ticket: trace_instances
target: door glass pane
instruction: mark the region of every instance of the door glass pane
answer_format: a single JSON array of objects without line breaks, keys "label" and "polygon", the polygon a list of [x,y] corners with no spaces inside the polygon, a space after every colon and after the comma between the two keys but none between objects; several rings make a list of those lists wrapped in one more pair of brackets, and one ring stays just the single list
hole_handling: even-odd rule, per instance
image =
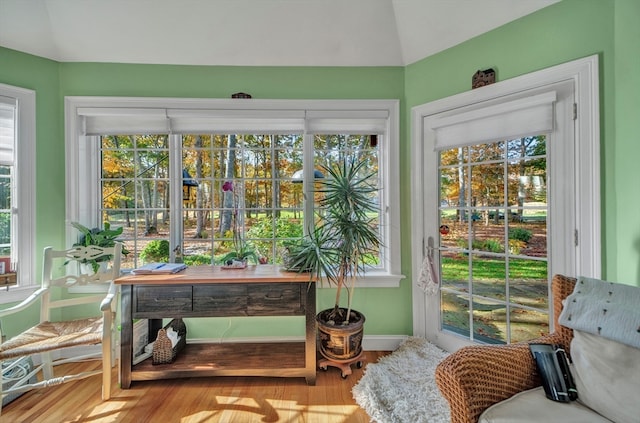
[{"label": "door glass pane", "polygon": [[442,325],[443,329],[468,337],[470,336],[469,327],[469,295],[462,292],[448,292],[443,290],[441,296],[441,303]]},{"label": "door glass pane", "polygon": [[[542,316],[548,325],[547,226],[546,136],[532,136],[520,139],[481,144],[445,150],[440,153],[440,197],[439,201],[440,231],[440,268],[442,293],[442,327],[448,330],[468,333],[470,338],[483,342],[515,342],[543,329],[540,322]],[[469,304],[468,295],[474,300]]]},{"label": "door glass pane", "polygon": [[471,204],[481,208],[483,217],[488,217],[485,211],[492,207],[500,207],[504,206],[504,196],[505,192],[504,185],[504,163],[488,163],[486,164],[471,165],[472,178],[471,179]]},{"label": "door glass pane", "polygon": [[503,257],[494,257],[481,254],[474,254],[472,264],[472,284],[473,294],[492,299],[498,299],[504,301],[506,298],[506,259]]},{"label": "door glass pane", "polygon": [[504,303],[496,302],[480,297],[474,296],[473,305],[473,339],[481,342],[490,343],[504,343],[507,339],[507,329],[506,308]]},{"label": "door glass pane", "polygon": [[448,251],[442,251],[441,256],[441,261],[442,265],[441,270],[442,277],[441,284],[443,287],[455,289],[458,292],[468,292],[470,268],[469,263],[468,253],[460,253]]},{"label": "door glass pane", "polygon": [[547,262],[538,260],[512,259],[509,271],[510,288],[509,293],[511,302],[515,304],[536,308],[543,310],[548,309],[549,305],[548,297],[547,268]]},{"label": "door glass pane", "polygon": [[509,314],[510,326],[510,339],[512,343],[534,339],[549,334],[549,327],[548,314],[544,312],[516,307],[512,307]]}]

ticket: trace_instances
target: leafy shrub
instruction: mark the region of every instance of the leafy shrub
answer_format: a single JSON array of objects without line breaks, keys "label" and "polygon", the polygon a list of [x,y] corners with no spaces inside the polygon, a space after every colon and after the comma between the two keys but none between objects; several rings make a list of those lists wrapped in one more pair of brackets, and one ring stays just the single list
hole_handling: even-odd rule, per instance
[{"label": "leafy shrub", "polygon": [[170,253],[169,242],[166,240],[153,240],[148,243],[141,253],[140,256],[143,262],[165,262],[165,263],[169,261]]},{"label": "leafy shrub", "polygon": [[509,242],[509,250],[511,254],[520,254],[521,250],[525,248],[526,246],[526,242],[520,240],[514,239],[510,239]]},{"label": "leafy shrub", "polygon": [[207,254],[201,254],[197,255],[189,255],[183,256],[184,262],[186,265],[190,266],[203,265],[207,265],[212,263],[212,260],[211,255]]},{"label": "leafy shrub", "polygon": [[[278,245],[283,245],[287,240],[294,239],[300,239],[303,235],[303,227],[301,222],[290,218],[283,217],[275,219],[275,234],[271,218],[266,218],[256,219],[251,226],[247,233],[247,238],[254,240],[251,243],[261,255],[268,255],[272,250],[272,238],[286,241],[278,241]],[[270,258],[271,262],[275,262],[276,258]],[[264,241],[259,239],[265,239]]]},{"label": "leafy shrub", "polygon": [[512,240],[517,240],[522,241],[527,244],[532,237],[533,236],[532,231],[522,228],[510,228],[509,231],[509,238]]},{"label": "leafy shrub", "polygon": [[[477,239],[472,241],[472,249],[480,251],[487,251],[497,253],[504,252],[504,248],[500,241],[495,239],[477,240]],[[465,249],[468,248],[468,243],[466,239],[458,239],[457,242],[458,247]]]},{"label": "leafy shrub", "polygon": [[484,251],[488,251],[496,253],[504,252],[504,248],[500,241],[495,239],[487,239],[481,243],[481,247],[480,249]]}]

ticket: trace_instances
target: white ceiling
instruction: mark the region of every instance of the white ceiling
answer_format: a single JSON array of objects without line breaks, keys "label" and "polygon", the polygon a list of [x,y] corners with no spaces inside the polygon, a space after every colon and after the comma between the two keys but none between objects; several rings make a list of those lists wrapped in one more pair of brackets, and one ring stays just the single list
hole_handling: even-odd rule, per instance
[{"label": "white ceiling", "polygon": [[0,0],[0,46],[64,62],[106,62],[203,65],[282,66],[405,66],[554,3],[560,0]]}]

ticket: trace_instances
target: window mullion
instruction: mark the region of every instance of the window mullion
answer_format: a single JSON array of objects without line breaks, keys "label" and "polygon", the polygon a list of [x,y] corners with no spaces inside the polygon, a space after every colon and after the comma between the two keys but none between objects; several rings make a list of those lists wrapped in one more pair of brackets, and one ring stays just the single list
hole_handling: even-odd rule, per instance
[{"label": "window mullion", "polygon": [[183,241],[182,237],[183,231],[183,221],[182,216],[183,212],[182,189],[182,170],[183,166],[182,161],[182,134],[169,134],[169,164],[170,204],[169,216],[170,218],[170,261],[175,263],[176,255],[176,249],[179,247],[182,252]]},{"label": "window mullion", "polygon": [[306,234],[312,233],[314,222],[314,191],[315,187],[314,162],[314,135],[309,133],[305,130],[303,137],[303,200],[304,228]]}]

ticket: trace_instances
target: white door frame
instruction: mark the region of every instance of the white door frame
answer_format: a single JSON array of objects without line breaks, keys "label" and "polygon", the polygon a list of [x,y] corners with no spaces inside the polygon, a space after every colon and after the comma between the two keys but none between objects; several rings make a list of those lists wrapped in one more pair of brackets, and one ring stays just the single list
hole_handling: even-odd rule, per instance
[{"label": "white door frame", "polygon": [[[412,224],[412,270],[413,308],[413,334],[438,343],[437,334],[429,329],[427,322],[439,322],[439,295],[427,297],[417,284],[424,256],[426,243],[424,218],[425,190],[424,176],[425,172],[424,153],[425,134],[424,121],[425,117],[464,106],[500,98],[516,93],[564,81],[573,81],[575,89],[576,114],[575,125],[575,153],[576,157],[575,190],[576,221],[575,236],[576,247],[575,268],[570,276],[586,276],[599,278],[601,274],[601,259],[600,146],[598,55],[588,57],[510,79],[481,88],[413,107],[412,112]],[[444,349],[455,350],[466,343],[460,342],[440,344]]]}]

